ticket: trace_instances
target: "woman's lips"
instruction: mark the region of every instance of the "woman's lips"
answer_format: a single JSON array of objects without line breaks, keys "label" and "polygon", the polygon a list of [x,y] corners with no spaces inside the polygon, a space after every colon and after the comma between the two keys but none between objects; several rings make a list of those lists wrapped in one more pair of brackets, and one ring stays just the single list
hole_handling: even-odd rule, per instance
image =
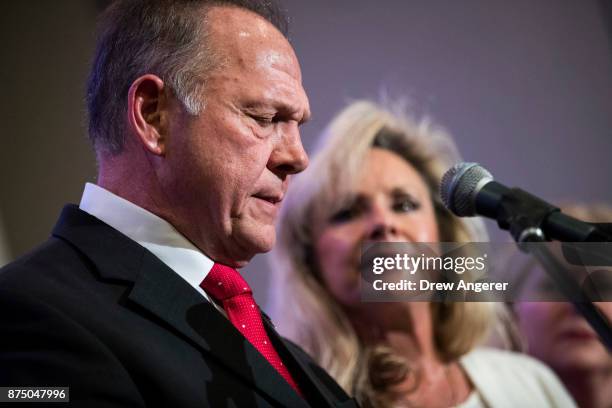
[{"label": "woman's lips", "polygon": [[594,340],[598,339],[597,334],[591,329],[587,327],[573,327],[571,328],[567,328],[561,331],[559,335],[560,338],[571,340],[580,340],[585,341],[590,340]]}]

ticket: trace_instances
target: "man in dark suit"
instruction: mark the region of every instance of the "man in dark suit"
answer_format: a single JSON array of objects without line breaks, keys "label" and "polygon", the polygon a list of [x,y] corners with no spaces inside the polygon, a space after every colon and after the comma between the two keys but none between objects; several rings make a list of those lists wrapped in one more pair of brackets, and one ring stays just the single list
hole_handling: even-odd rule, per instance
[{"label": "man in dark suit", "polygon": [[170,1],[118,1],[103,16],[95,59],[88,85],[89,131],[99,163],[98,184],[87,184],[79,206],[66,205],[49,241],[0,271],[0,386],[70,387],[70,403],[85,406],[162,406],[166,407],[247,406],[355,406],[352,399],[298,347],[281,338],[253,300],[250,289],[236,270],[258,253],[270,250],[275,240],[274,221],[292,174],[302,171],[308,164],[297,127],[309,117],[308,100],[302,86],[298,60],[282,32],[284,25],[270,1]]}]

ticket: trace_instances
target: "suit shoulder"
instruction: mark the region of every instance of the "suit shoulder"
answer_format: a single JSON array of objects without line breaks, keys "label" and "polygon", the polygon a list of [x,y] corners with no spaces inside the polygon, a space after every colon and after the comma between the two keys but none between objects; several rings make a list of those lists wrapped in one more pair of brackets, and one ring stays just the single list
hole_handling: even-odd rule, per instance
[{"label": "suit shoulder", "polygon": [[90,281],[92,276],[92,267],[79,251],[61,239],[52,237],[36,248],[0,269],[0,289],[5,293],[10,293],[14,295],[22,294],[31,296],[51,304],[57,304],[61,294],[83,292],[83,287],[88,285],[84,282]]},{"label": "suit shoulder", "polygon": [[45,280],[52,276],[55,276],[62,271],[66,271],[68,267],[74,269],[75,265],[84,265],[84,261],[73,247],[61,239],[54,237],[50,237],[47,241],[10,263],[0,269],[0,288],[15,287],[25,282],[29,284],[38,280]]}]

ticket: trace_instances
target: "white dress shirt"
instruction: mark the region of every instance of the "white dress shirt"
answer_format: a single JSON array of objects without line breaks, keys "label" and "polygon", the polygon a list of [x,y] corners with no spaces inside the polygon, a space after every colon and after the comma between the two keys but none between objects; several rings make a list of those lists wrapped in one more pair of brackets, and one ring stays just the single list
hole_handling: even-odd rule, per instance
[{"label": "white dress shirt", "polygon": [[[79,207],[82,210],[99,219],[146,248],[189,284],[207,300],[212,301],[204,290],[199,286],[213,266],[214,262],[204,254],[165,220],[146,210],[120,197],[97,185],[90,183],[86,183]],[[218,310],[225,314],[219,306],[211,302]]]}]

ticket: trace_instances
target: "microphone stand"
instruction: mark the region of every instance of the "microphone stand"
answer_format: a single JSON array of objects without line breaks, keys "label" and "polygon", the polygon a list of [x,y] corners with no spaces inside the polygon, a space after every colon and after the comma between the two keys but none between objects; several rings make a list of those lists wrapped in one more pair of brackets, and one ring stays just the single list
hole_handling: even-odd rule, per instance
[{"label": "microphone stand", "polygon": [[[497,219],[500,228],[509,230],[521,250],[532,254],[543,267],[556,285],[560,292],[586,320],[598,335],[610,354],[612,351],[612,328],[609,320],[593,303],[590,297],[546,245],[529,245],[529,243],[542,243],[549,242],[542,229],[546,229],[549,215],[559,212],[559,208],[555,207],[520,189],[511,189],[512,194],[504,194],[500,206]],[[612,234],[595,224],[586,223],[567,217],[574,221],[571,228],[561,229],[552,228],[553,238],[565,243],[570,242],[612,242]],[[606,253],[590,253],[601,259],[612,261],[612,254]],[[612,266],[612,262],[608,262],[605,266]]]}]

